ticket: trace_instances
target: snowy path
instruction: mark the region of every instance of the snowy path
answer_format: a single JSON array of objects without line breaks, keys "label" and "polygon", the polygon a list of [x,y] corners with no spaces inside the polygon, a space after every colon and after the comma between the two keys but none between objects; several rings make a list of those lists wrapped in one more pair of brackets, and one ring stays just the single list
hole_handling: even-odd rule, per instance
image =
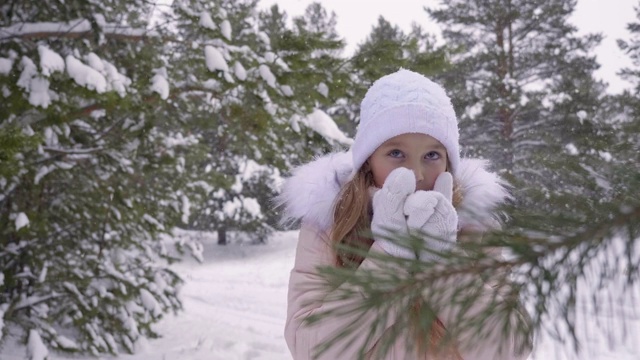
[{"label": "snowy path", "polygon": [[[115,358],[107,356],[102,359],[121,360],[291,360],[283,335],[286,312],[286,296],[289,273],[293,265],[298,231],[278,233],[267,245],[240,245],[218,246],[213,239],[203,239],[205,263],[198,263],[189,257],[172,268],[186,280],[180,295],[184,308],[178,315],[169,315],[153,327],[162,337],[143,342],[135,355],[122,354]],[[25,349],[11,341],[0,350],[0,360],[24,360]],[[49,360],[92,359],[81,356],[50,354]]]},{"label": "snowy path", "polygon": [[215,359],[290,359],[283,335],[284,322],[286,314],[286,292],[290,270],[293,264],[297,232],[286,232],[275,238],[267,245],[221,247],[214,244],[205,243],[204,257],[205,263],[201,264],[188,260],[176,266],[176,271],[182,275],[185,281],[181,296],[184,306],[184,311],[161,322],[156,328],[163,335],[161,339],[150,340],[147,349],[134,356],[119,356],[120,359],[137,359],[141,360],[162,359],[208,360]]},{"label": "snowy path", "polygon": [[[106,356],[102,359],[120,360],[291,360],[283,336],[283,331],[286,313],[286,296],[289,273],[294,261],[297,231],[276,233],[266,245],[242,246],[238,245],[218,246],[213,238],[203,238],[205,262],[201,264],[189,258],[173,267],[186,280],[181,292],[184,310],[177,315],[168,316],[154,327],[161,337],[143,342],[135,355]],[[554,342],[548,338],[536,347],[536,354],[529,360],[546,360],[550,359],[567,360],[603,360],[607,359],[636,360],[640,358],[640,319],[637,307],[626,308],[624,317],[628,320],[626,332],[615,323],[612,327],[611,314],[603,314],[598,318],[609,325],[618,341],[624,340],[611,348],[602,329],[603,325],[587,314],[579,321],[579,333],[584,342],[586,352],[579,356],[568,356],[564,346],[554,346]],[[25,360],[24,348],[15,344],[6,344],[0,351],[0,360]],[[91,359],[90,357],[51,354],[48,360]]]}]

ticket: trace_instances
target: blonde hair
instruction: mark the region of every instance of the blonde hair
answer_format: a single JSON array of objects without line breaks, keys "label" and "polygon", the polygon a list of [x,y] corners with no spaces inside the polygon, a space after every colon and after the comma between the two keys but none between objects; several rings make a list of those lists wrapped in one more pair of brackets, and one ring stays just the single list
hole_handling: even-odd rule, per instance
[{"label": "blonde hair", "polygon": [[358,267],[365,257],[355,251],[348,251],[345,247],[356,250],[360,250],[367,251],[374,241],[368,235],[370,228],[372,214],[368,191],[370,187],[374,185],[372,173],[367,168],[367,166],[363,166],[355,175],[352,180],[346,183],[339,194],[335,207],[333,221],[333,226],[331,232],[331,240],[335,254],[334,258],[335,265],[339,267]]},{"label": "blonde hair", "polygon": [[[344,185],[336,201],[333,219],[333,225],[330,236],[334,251],[334,262],[336,267],[344,267],[357,268],[363,261],[366,253],[373,243],[370,233],[372,214],[369,192],[370,187],[375,186],[373,176],[367,163],[365,163],[354,176],[352,180]],[[454,347],[449,343],[444,343],[446,335],[446,327],[437,317],[427,329],[416,321],[413,327],[419,351],[428,354],[429,358],[439,358],[443,356],[447,359],[462,360],[462,358]],[[453,204],[456,209],[462,201],[462,192],[454,179]],[[412,316],[413,319],[419,319],[418,315],[422,306],[421,301],[416,301],[414,305],[410,310],[417,316]]]}]

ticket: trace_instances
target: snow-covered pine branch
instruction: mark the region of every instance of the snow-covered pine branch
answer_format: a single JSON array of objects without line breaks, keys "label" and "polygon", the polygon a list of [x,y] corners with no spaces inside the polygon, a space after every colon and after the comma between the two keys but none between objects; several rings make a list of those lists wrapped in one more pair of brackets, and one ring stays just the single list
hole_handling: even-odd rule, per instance
[{"label": "snow-covered pine branch", "polygon": [[[23,40],[49,39],[52,38],[65,38],[74,39],[93,36],[95,30],[92,26],[91,21],[87,19],[76,19],[66,22],[29,22],[17,23],[4,27],[0,27],[0,43],[22,39]],[[135,28],[113,23],[99,23],[98,24],[100,31],[105,37],[120,40],[125,40],[138,41],[148,37],[159,37],[160,35],[157,31],[141,28]]]}]

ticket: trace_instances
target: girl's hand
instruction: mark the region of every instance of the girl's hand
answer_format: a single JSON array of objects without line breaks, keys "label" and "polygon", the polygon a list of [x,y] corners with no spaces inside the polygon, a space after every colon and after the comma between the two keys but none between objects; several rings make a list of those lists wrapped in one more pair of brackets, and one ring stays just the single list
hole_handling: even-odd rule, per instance
[{"label": "girl's hand", "polygon": [[399,257],[415,259],[416,257],[415,252],[408,246],[401,246],[402,240],[407,240],[409,236],[406,217],[404,212],[405,202],[409,196],[415,192],[416,188],[416,179],[414,173],[410,170],[406,168],[399,168],[392,171],[385,180],[381,189],[375,192],[372,199],[373,213],[371,228],[374,239],[388,254]]},{"label": "girl's hand", "polygon": [[453,190],[453,179],[450,173],[444,172],[437,178],[432,191],[418,191],[409,195],[406,200],[403,211],[407,217],[406,221],[409,234],[413,236],[421,237],[425,242],[428,251],[421,251],[420,260],[430,261],[437,260],[440,253],[451,250],[455,244],[456,240],[458,221],[457,213],[452,204]]}]

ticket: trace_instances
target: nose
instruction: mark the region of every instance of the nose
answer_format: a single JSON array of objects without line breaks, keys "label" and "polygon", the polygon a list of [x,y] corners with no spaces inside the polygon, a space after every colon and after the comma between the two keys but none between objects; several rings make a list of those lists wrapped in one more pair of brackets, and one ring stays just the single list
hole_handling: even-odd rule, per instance
[{"label": "nose", "polygon": [[421,166],[419,165],[421,164],[412,164],[412,166],[408,169],[411,170],[413,172],[416,179],[416,183],[418,183],[425,179],[424,178]]}]

